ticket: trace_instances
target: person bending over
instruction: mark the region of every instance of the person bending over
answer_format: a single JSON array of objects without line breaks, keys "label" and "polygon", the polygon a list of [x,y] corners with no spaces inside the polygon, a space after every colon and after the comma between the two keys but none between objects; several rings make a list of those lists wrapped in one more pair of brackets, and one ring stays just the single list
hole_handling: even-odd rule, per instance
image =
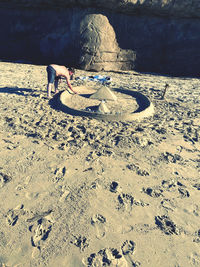
[{"label": "person bending over", "polygon": [[78,93],[75,91],[74,91],[72,87],[70,82],[70,78],[73,79],[73,76],[75,72],[74,68],[70,67],[71,68],[68,68],[64,66],[54,64],[50,64],[52,65],[47,66],[47,76],[48,80],[47,91],[47,97],[50,98],[51,98],[51,92],[53,87],[53,83],[54,83],[55,91],[55,93],[58,93],[58,86],[59,78],[60,80],[63,76],[65,78],[68,86],[74,93]]}]

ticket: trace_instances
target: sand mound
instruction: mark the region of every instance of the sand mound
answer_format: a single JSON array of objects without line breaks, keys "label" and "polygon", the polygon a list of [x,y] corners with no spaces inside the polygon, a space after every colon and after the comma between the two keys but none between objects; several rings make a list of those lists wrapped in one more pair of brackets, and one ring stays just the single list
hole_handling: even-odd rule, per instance
[{"label": "sand mound", "polygon": [[105,102],[102,101],[99,105],[97,111],[103,113],[103,114],[108,113],[110,113],[110,111],[107,106]]},{"label": "sand mound", "polygon": [[117,99],[116,95],[107,87],[101,87],[101,88],[89,97],[92,99],[107,100],[111,100],[116,101]]}]

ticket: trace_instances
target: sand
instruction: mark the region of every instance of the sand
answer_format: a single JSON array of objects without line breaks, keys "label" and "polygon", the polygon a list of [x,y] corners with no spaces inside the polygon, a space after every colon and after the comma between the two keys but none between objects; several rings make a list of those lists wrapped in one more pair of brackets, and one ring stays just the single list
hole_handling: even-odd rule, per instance
[{"label": "sand", "polygon": [[[200,266],[200,144],[199,140],[200,130],[200,99],[199,94],[200,80],[193,78],[177,78],[132,72],[120,72],[98,73],[113,78],[109,88],[121,88],[135,90],[149,97],[154,106],[155,112],[153,116],[140,121],[118,121],[114,122],[100,121],[91,118],[71,116],[56,109],[46,98],[46,66],[0,62],[0,138],[0,266],[65,266],[69,267],[100,266],[126,266],[177,267]],[[89,76],[95,73],[78,70],[76,76]],[[162,101],[162,97],[166,83],[170,84]],[[62,82],[59,89],[64,90],[67,86]],[[71,83],[75,86],[81,84],[78,80]],[[88,82],[93,88],[98,85],[94,82]]]}]

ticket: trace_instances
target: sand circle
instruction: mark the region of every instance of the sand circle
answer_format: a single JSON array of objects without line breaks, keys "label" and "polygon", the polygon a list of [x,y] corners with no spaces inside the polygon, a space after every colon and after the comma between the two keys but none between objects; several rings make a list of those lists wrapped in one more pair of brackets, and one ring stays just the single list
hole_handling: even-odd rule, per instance
[{"label": "sand circle", "polygon": [[95,89],[88,86],[78,86],[73,88],[79,94],[75,94],[67,90],[61,93],[59,100],[59,103],[62,110],[73,115],[87,116],[99,119],[118,120],[130,120],[139,119],[144,117],[151,116],[153,112],[153,107],[151,103],[147,97],[140,93],[135,91],[118,88],[111,89],[107,87],[103,86]]}]

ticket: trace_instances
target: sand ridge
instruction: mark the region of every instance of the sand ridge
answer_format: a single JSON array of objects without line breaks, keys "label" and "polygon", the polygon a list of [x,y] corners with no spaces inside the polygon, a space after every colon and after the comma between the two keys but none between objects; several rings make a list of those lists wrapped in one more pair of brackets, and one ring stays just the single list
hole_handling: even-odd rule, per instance
[{"label": "sand ridge", "polygon": [[[189,78],[176,78],[131,72],[109,73],[112,78],[111,88],[135,89],[150,98],[155,108],[155,115],[138,122],[120,121],[116,122],[100,121],[89,118],[69,115],[53,107],[46,97],[46,66],[0,62],[1,75],[0,84],[0,109],[1,113],[0,126],[0,199],[1,203],[0,220],[0,262],[2,266],[128,266],[199,266],[200,262],[199,248],[200,244],[199,166],[200,146],[199,142],[200,122],[199,118],[200,108],[199,89],[200,83],[199,79]],[[91,75],[92,73],[77,70],[77,75]],[[163,100],[162,98],[166,83],[170,84]],[[73,86],[83,86],[79,81],[72,81]],[[64,90],[67,86],[62,82],[59,89]],[[92,81],[90,86],[97,86]]]}]

